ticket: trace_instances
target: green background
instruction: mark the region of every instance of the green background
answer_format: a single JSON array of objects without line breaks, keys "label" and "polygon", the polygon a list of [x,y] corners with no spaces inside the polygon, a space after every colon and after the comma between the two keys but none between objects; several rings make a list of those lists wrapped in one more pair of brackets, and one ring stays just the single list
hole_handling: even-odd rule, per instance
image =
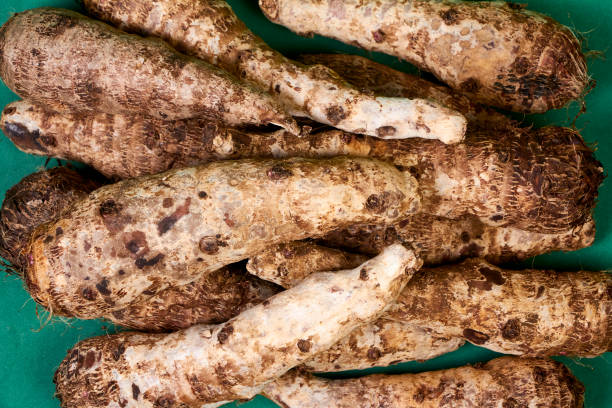
[{"label": "green background", "polygon": [[[0,408],[21,407],[56,408],[60,405],[54,397],[53,373],[68,349],[81,339],[114,330],[110,325],[97,321],[59,320],[46,321],[46,314],[29,297],[19,279],[13,276],[0,276],[0,366]],[[612,0],[531,0],[528,8],[550,15],[570,27],[585,38],[584,46],[590,50],[608,52],[612,43]],[[393,57],[365,52],[332,40],[317,37],[310,39],[301,38],[266,20],[257,7],[256,0],[229,0],[238,15],[253,30],[275,48],[288,55],[311,52],[335,52],[358,53],[405,71],[414,69]],[[587,111],[577,120],[576,125],[587,141],[597,147],[597,156],[607,168],[612,168],[612,142],[609,136],[612,129],[612,62],[594,54],[589,59],[590,74],[597,82],[597,88],[586,97]],[[538,267],[552,267],[564,270],[606,270],[612,268],[612,217],[608,215],[612,205],[612,190],[607,180],[600,189],[600,198],[595,214],[598,229],[595,243],[592,247],[572,253],[557,253],[539,257],[526,263]],[[560,358],[586,386],[586,406],[590,408],[612,408],[612,352],[593,359]],[[0,137],[0,199],[4,198],[4,192],[22,178],[44,166],[45,159],[20,153],[5,137]],[[458,351],[424,363],[406,363],[383,369],[369,370],[380,372],[416,372],[457,366],[491,359],[498,354],[468,344]],[[3,0],[0,6],[0,21],[4,22],[12,13],[39,6],[53,6],[79,9],[75,2],[68,0]],[[567,108],[523,119],[538,125],[550,124],[569,125],[579,108],[575,102]],[[4,106],[18,97],[1,83],[0,88],[0,105]],[[277,406],[261,397],[257,397],[254,401],[240,406],[247,408],[260,408]]]}]

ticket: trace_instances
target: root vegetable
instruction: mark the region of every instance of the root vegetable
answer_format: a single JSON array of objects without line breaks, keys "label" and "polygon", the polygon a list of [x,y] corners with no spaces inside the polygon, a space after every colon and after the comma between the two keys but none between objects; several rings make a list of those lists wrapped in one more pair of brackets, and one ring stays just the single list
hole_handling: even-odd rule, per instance
[{"label": "root vegetable", "polygon": [[95,318],[125,307],[141,295],[152,296],[166,288],[187,284],[226,265],[250,257],[270,245],[293,240],[321,236],[334,229],[357,223],[390,223],[404,214],[415,212],[419,206],[417,186],[413,177],[379,161],[357,158],[338,158],[326,160],[295,159],[285,160],[250,160],[218,162],[199,167],[176,170],[102,187],[77,203],[60,218],[35,230],[29,249],[30,260],[25,277],[30,294],[41,304],[54,313],[84,318]]},{"label": "root vegetable", "polygon": [[126,333],[89,339],[76,345],[61,364],[55,376],[58,396],[65,408],[75,407],[86,408],[114,406],[171,407],[197,406],[253,397],[268,383],[317,353],[326,349],[359,325],[376,318],[398,294],[420,263],[411,252],[399,245],[393,245],[380,255],[355,269],[336,273],[321,273],[312,275],[297,286],[273,297],[264,303],[247,310],[225,324],[214,326],[198,326],[168,335],[150,335]]},{"label": "root vegetable", "polygon": [[454,262],[469,257],[481,257],[494,264],[520,261],[549,252],[578,250],[592,245],[595,239],[595,224],[589,216],[583,224],[561,232],[553,233],[532,232],[510,227],[495,227],[487,225],[474,216],[465,216],[454,220],[423,214],[418,214],[400,221],[391,226],[373,225],[355,225],[343,230],[338,230],[326,235],[322,240],[325,245],[350,251],[371,255],[379,253],[381,249],[394,242],[401,242],[414,248],[427,265],[437,265]]},{"label": "root vegetable", "polygon": [[332,380],[319,378],[293,371],[266,386],[263,394],[285,408],[376,408],[384,406],[390,408],[443,408],[471,406],[478,407],[511,407],[578,408],[583,406],[584,387],[562,363],[544,359],[525,359],[502,357],[483,364],[415,374],[385,375],[371,375],[353,379]]},{"label": "root vegetable", "polygon": [[303,35],[320,34],[370,50],[383,52],[400,57],[433,74],[448,85],[483,103],[518,112],[537,113],[561,107],[571,100],[580,96],[588,82],[587,67],[579,42],[569,29],[548,17],[504,2],[433,1],[352,0],[337,2],[322,2],[315,0],[259,0],[260,7],[270,20]]},{"label": "root vegetable", "polygon": [[0,29],[0,73],[7,86],[20,96],[40,103],[51,109],[63,111],[70,109],[87,112],[130,113],[146,114],[167,120],[197,117],[204,117],[222,120],[232,125],[251,124],[278,124],[295,133],[300,133],[296,123],[276,102],[271,96],[253,88],[221,70],[202,61],[180,54],[162,41],[128,34],[69,10],[49,8],[39,8],[15,14]]},{"label": "root vegetable", "polygon": [[[172,123],[104,115],[87,116],[54,114],[27,102],[15,102],[6,107],[2,117],[2,126],[6,134],[22,149],[28,152],[85,161],[107,176],[125,177],[164,171],[169,167],[189,165],[213,160],[255,157],[292,157],[297,156],[318,158],[342,155],[375,157],[393,163],[405,171],[418,175],[423,199],[422,212],[443,217],[458,218],[466,214],[478,215],[487,225],[506,226],[546,233],[560,233],[587,222],[603,177],[603,169],[577,132],[567,128],[549,127],[533,130],[509,126],[505,131],[497,130],[492,134],[485,130],[471,132],[462,145],[444,145],[434,141],[398,140],[386,141],[330,130],[315,132],[307,138],[300,138],[281,131],[268,134],[240,132],[202,121],[191,120]],[[109,152],[108,156],[99,155],[100,150]]]},{"label": "root vegetable", "polygon": [[428,100],[373,96],[359,91],[347,83],[334,72],[323,66],[305,66],[288,59],[268,46],[242,23],[224,0],[193,1],[189,0],[161,0],[153,3],[145,0],[84,0],[84,5],[91,14],[129,31],[158,36],[168,41],[182,51],[223,67],[257,84],[263,89],[277,95],[294,114],[311,118],[347,131],[383,138],[404,138],[408,137],[435,138],[447,143],[454,143],[462,140],[466,125],[465,118],[460,114]]}]

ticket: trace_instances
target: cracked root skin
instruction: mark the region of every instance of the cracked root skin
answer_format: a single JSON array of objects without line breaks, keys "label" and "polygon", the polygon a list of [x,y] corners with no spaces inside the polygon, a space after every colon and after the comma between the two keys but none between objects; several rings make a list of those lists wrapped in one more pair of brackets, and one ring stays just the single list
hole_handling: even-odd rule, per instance
[{"label": "cracked root skin", "polygon": [[271,21],[285,26],[301,35],[319,34],[370,50],[387,53],[407,60],[422,69],[430,72],[453,88],[483,103],[518,112],[539,113],[562,106],[581,95],[588,81],[586,64],[579,42],[570,30],[548,17],[505,2],[497,2],[385,0],[381,1],[369,0],[328,1],[308,0],[259,0],[260,7]]},{"label": "cracked root skin", "polygon": [[[363,329],[379,336],[392,338],[397,327],[383,325],[388,321],[401,322],[421,329],[433,338],[448,339],[459,338],[498,352],[529,356],[567,355],[593,357],[608,351],[612,345],[612,277],[604,272],[559,272],[547,270],[530,270],[516,271],[499,268],[479,259],[469,259],[460,264],[424,269],[409,282],[396,304],[379,319],[380,328]],[[325,267],[331,270],[339,270],[356,266],[356,261],[334,250],[312,244],[284,244],[282,249],[276,247],[277,256],[269,256],[276,251],[272,248],[250,261],[251,266],[257,264],[257,269],[249,268],[263,279],[269,279],[286,287],[294,285],[310,273],[317,271],[317,260],[327,255]],[[356,354],[353,362],[368,355],[377,355],[381,352],[368,335],[356,333],[362,353],[355,349],[356,341],[345,341],[346,354]],[[287,263],[282,260],[283,255],[293,245],[300,248]],[[285,266],[282,276],[276,271]],[[374,350],[369,350],[362,344],[369,344]],[[351,366],[341,366],[347,370]]]},{"label": "cracked root skin", "polygon": [[123,308],[142,295],[151,296],[166,288],[187,284],[224,266],[255,254],[272,244],[319,236],[355,223],[390,223],[407,213],[413,213],[420,207],[415,178],[383,162],[358,158],[336,158],[328,160],[295,159],[285,160],[250,160],[218,162],[199,167],[171,171],[102,187],[77,203],[60,218],[35,230],[29,249],[31,260],[26,273],[28,289],[35,300],[56,314],[87,318],[99,317]]},{"label": "cracked root skin", "polygon": [[223,67],[275,95],[297,116],[305,116],[346,131],[388,139],[414,137],[440,140],[447,144],[462,141],[466,128],[466,119],[460,114],[429,100],[381,97],[359,91],[347,83],[331,70],[321,65],[308,66],[289,60],[269,47],[249,30],[236,16],[229,5],[223,0],[200,1],[182,0],[162,0],[153,2],[142,0],[84,0],[84,5],[92,15],[129,31],[161,37],[182,51]]},{"label": "cracked root skin", "polygon": [[585,223],[564,231],[553,233],[532,232],[510,227],[490,227],[475,216],[464,216],[455,220],[423,214],[418,214],[402,220],[390,226],[378,225],[353,225],[346,229],[334,231],[321,240],[325,245],[359,253],[373,255],[392,243],[399,242],[414,249],[422,258],[426,265],[437,265],[456,262],[468,257],[479,257],[496,264],[520,261],[549,252],[578,250],[593,245],[596,229],[594,222],[589,216]]},{"label": "cracked root skin", "polygon": [[27,98],[59,111],[73,110],[87,112],[127,113],[146,114],[169,120],[196,117],[205,117],[220,120],[232,125],[277,123],[295,133],[299,132],[296,123],[277,103],[271,96],[253,88],[221,70],[200,60],[180,54],[162,41],[128,34],[69,10],[49,8],[39,8],[15,14],[0,29],[0,73],[6,85],[23,98]]},{"label": "cracked root skin", "polygon": [[303,139],[284,131],[263,134],[242,132],[199,120],[170,122],[106,115],[64,115],[50,112],[28,102],[22,101],[9,104],[3,111],[1,125],[6,135],[21,149],[27,152],[83,161],[109,177],[127,177],[160,172],[170,168],[223,159],[305,157],[320,158],[344,155],[378,158],[389,162],[418,177],[423,201],[422,212],[443,217],[457,218],[467,214],[478,215],[487,225],[506,226],[547,233],[566,231],[586,222],[594,205],[599,185],[603,178],[603,169],[579,134],[569,128],[547,127],[535,130],[520,128],[511,123],[492,131],[474,129],[460,145],[445,145],[436,141],[410,139],[385,141],[335,130],[320,130]]},{"label": "cracked root skin", "polygon": [[195,407],[200,405],[253,397],[267,383],[316,354],[328,348],[355,328],[376,318],[398,294],[420,264],[412,252],[398,244],[388,248],[379,256],[354,269],[341,272],[313,274],[297,286],[271,298],[266,302],[247,310],[228,322],[217,326],[198,326],[168,335],[150,335],[126,333],[89,339],[76,345],[61,364],[55,376],[58,396],[64,408],[77,407]]},{"label": "cracked root skin", "polygon": [[483,364],[415,374],[385,375],[371,375],[353,379],[332,380],[314,377],[294,370],[266,386],[262,393],[284,408],[377,408],[381,407],[398,408],[505,407],[579,408],[583,407],[584,387],[562,363],[544,359],[522,359],[510,357],[502,357]]}]

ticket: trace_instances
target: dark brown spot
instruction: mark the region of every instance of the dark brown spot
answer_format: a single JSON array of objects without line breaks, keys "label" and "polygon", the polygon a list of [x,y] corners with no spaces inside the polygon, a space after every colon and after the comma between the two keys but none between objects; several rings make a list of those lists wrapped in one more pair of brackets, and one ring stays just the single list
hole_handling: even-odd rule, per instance
[{"label": "dark brown spot", "polygon": [[547,374],[546,370],[541,367],[537,366],[535,366],[533,371],[533,375],[534,379],[537,384],[541,384],[546,381]]},{"label": "dark brown spot", "polygon": [[306,340],[300,339],[297,344],[297,346],[300,351],[305,353],[310,351],[312,344],[309,340]]},{"label": "dark brown spot", "polygon": [[199,245],[199,249],[203,252],[210,255],[216,254],[219,250],[219,247],[226,247],[227,243],[215,237],[211,236],[207,236],[200,239]]},{"label": "dark brown spot", "polygon": [[122,269],[121,268],[118,272],[119,275],[124,275],[125,273],[126,272]]},{"label": "dark brown spot", "polygon": [[222,344],[224,344],[232,333],[233,333],[234,329],[232,325],[230,324],[226,324],[219,332],[217,336],[218,342]]},{"label": "dark brown spot", "polygon": [[53,236],[49,235],[47,235],[44,240],[43,242],[47,244],[53,241]]},{"label": "dark brown spot", "polygon": [[485,277],[487,281],[491,282],[496,285],[500,285],[504,284],[506,280],[503,277],[500,271],[484,266],[479,267],[479,272]]},{"label": "dark brown spot", "polygon": [[369,279],[368,274],[368,272],[365,267],[360,270],[359,280],[367,281]]},{"label": "dark brown spot", "polygon": [[468,232],[464,231],[463,230],[460,237],[463,242],[466,243],[470,241],[470,234]]},{"label": "dark brown spot", "polygon": [[381,203],[379,202],[381,201],[377,195],[376,194],[372,194],[367,198],[366,203],[366,208],[373,211],[378,209]]},{"label": "dark brown spot", "polygon": [[280,85],[278,84],[276,84],[274,88],[274,89],[276,93],[280,93]]},{"label": "dark brown spot", "polygon": [[178,220],[189,213],[189,208],[191,201],[191,197],[187,197],[183,205],[179,206],[172,214],[168,216],[163,218],[158,224],[158,231],[160,236],[164,234],[168,231],[175,225]]},{"label": "dark brown spot", "polygon": [[449,9],[445,11],[440,13],[440,15],[446,25],[452,25],[456,23],[457,23],[459,13],[453,8],[449,8]]},{"label": "dark brown spot", "polygon": [[83,298],[87,299],[87,300],[91,301],[95,300],[97,295],[96,294],[91,288],[87,287],[82,290],[82,294]]},{"label": "dark brown spot", "polygon": [[460,84],[460,89],[465,92],[468,93],[475,93],[479,90],[481,86],[479,81],[475,78],[470,78]]},{"label": "dark brown spot", "polygon": [[543,295],[545,288],[544,286],[539,286],[537,290],[537,292],[535,298],[537,299],[541,297]]},{"label": "dark brown spot", "polygon": [[118,346],[112,353],[113,359],[116,361],[118,361],[123,353],[125,352],[125,345],[122,343],[118,345]]},{"label": "dark brown spot", "polygon": [[269,178],[274,181],[275,181],[288,178],[292,176],[294,174],[288,169],[287,169],[280,165],[276,165],[268,169],[266,173],[268,178]]},{"label": "dark brown spot", "polygon": [[469,328],[465,328],[463,332],[463,336],[469,341],[474,344],[479,345],[481,345],[485,343],[489,340],[489,336],[481,332]]},{"label": "dark brown spot", "polygon": [[56,230],[56,236],[59,236],[63,234],[63,229],[61,227],[57,227]]},{"label": "dark brown spot", "polygon": [[164,397],[159,397],[154,403],[153,407],[156,408],[170,408],[174,406],[174,398],[171,396],[162,396]]},{"label": "dark brown spot", "polygon": [[104,278],[98,283],[96,285],[97,290],[103,295],[105,296],[109,296],[111,293],[111,292],[108,287],[109,283],[108,279]]},{"label": "dark brown spot", "polygon": [[383,126],[376,129],[376,133],[378,137],[383,138],[389,137],[395,135],[396,133],[396,128],[392,126]]},{"label": "dark brown spot", "polygon": [[202,199],[208,198],[206,197],[208,196],[207,193],[205,191],[201,191],[198,193],[198,197]]},{"label": "dark brown spot", "polygon": [[510,319],[505,324],[502,329],[502,336],[504,339],[511,340],[515,339],[520,336],[521,325],[518,319]]},{"label": "dark brown spot", "polygon": [[337,125],[340,121],[344,120],[347,116],[342,106],[331,106],[326,109],[326,116],[332,125]]},{"label": "dark brown spot", "polygon": [[514,62],[512,66],[514,70],[517,74],[522,75],[526,74],[529,70],[530,65],[529,60],[525,57],[518,57]]},{"label": "dark brown spot", "polygon": [[379,349],[375,347],[372,347],[368,349],[367,353],[367,357],[370,361],[374,361],[379,359],[380,358],[382,354],[380,350]]},{"label": "dark brown spot", "polygon": [[422,385],[422,386],[419,387],[417,391],[413,396],[414,401],[420,404],[421,403],[424,401],[425,397],[427,390],[426,392],[427,387]]},{"label": "dark brown spot", "polygon": [[85,252],[89,251],[90,250],[92,245],[88,241],[84,241],[83,248]]},{"label": "dark brown spot", "polygon": [[143,257],[140,257],[135,260],[135,265],[140,269],[142,269],[148,266],[153,266],[155,265],[164,258],[164,254],[159,254],[154,257],[148,260]]},{"label": "dark brown spot", "polygon": [[174,202],[174,201],[172,198],[168,197],[163,199],[162,204],[163,208],[169,208],[173,206]]},{"label": "dark brown spot", "polygon": [[16,108],[14,107],[8,107],[3,110],[3,114],[8,115],[13,114],[16,110]]},{"label": "dark brown spot", "polygon": [[469,280],[467,281],[468,287],[476,289],[486,291],[490,291],[492,288],[492,283],[486,280],[485,281],[477,280]]},{"label": "dark brown spot", "polygon": [[503,220],[503,215],[499,214],[497,214],[490,217],[490,219],[491,221],[496,222]]},{"label": "dark brown spot", "polygon": [[113,200],[112,199],[108,199],[101,204],[99,211],[99,213],[102,218],[102,220],[108,230],[113,234],[117,233],[123,230],[126,224],[130,222],[131,218],[129,216],[121,214],[122,207]]},{"label": "dark brown spot", "polygon": [[372,35],[376,43],[380,43],[384,41],[385,37],[385,33],[381,30],[379,29],[377,30],[372,32]]},{"label": "dark brown spot", "polygon": [[6,122],[3,127],[3,130],[6,136],[18,147],[24,150],[43,153],[47,153],[49,151],[40,142],[41,135],[38,129],[31,131],[29,131],[27,127],[19,123]]},{"label": "dark brown spot", "polygon": [[96,354],[93,350],[89,350],[91,351],[88,351],[85,357],[83,366],[86,370],[90,368],[95,364],[96,360]]},{"label": "dark brown spot", "polygon": [[138,398],[140,394],[140,390],[138,386],[136,384],[132,383],[132,395],[134,400],[138,400]]}]

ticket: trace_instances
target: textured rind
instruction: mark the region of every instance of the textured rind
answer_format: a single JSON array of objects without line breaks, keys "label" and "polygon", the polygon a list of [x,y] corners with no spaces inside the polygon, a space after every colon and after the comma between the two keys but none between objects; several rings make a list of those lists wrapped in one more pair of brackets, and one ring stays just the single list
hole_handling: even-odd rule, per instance
[{"label": "textured rind", "polygon": [[422,212],[450,218],[471,214],[482,217],[484,223],[497,226],[507,226],[546,233],[566,231],[586,222],[594,205],[598,188],[604,176],[601,165],[579,134],[569,128],[549,127],[532,130],[510,124],[492,131],[480,128],[469,133],[464,143],[456,145],[445,145],[433,140],[384,140],[351,134],[336,130],[318,130],[303,138],[281,131],[266,134],[229,130],[219,125],[196,120],[179,121],[173,123],[103,115],[87,116],[54,114],[27,102],[15,102],[4,108],[1,125],[7,135],[25,152],[50,155],[87,162],[107,176],[124,177],[160,172],[170,167],[177,167],[215,160],[263,157],[285,158],[294,156],[317,158],[345,155],[377,158],[389,162],[418,177],[423,201]]},{"label": "textured rind", "polygon": [[400,242],[413,248],[424,261],[429,266],[455,262],[468,257],[479,257],[496,264],[520,261],[549,252],[578,250],[592,245],[595,239],[595,223],[590,217],[582,224],[567,230],[554,233],[527,231],[511,227],[495,227],[487,225],[475,216],[465,216],[454,220],[420,213],[402,220],[390,226],[378,225],[353,225],[346,229],[334,231],[322,238],[321,242],[328,246],[365,254],[373,255],[392,243]]},{"label": "textured rind", "polygon": [[386,408],[501,407],[582,408],[584,399],[584,387],[562,363],[544,359],[522,359],[510,357],[502,357],[482,364],[415,374],[383,375],[371,375],[353,379],[330,380],[314,377],[294,370],[266,386],[263,394],[285,408]]},{"label": "textured rind", "polygon": [[462,115],[429,100],[380,97],[355,89],[330,69],[320,65],[308,66],[289,60],[268,46],[242,23],[224,0],[193,1],[189,0],[159,0],[154,2],[142,0],[83,0],[84,5],[90,14],[128,31],[161,37],[182,51],[221,66],[277,96],[296,115],[305,116],[350,132],[385,138],[417,137],[441,140],[446,143],[455,143],[461,141],[465,132],[466,120]]},{"label": "textured rind", "polygon": [[[406,286],[398,300],[376,323],[380,327],[362,328],[363,332],[355,332],[353,341],[346,339],[332,356],[342,354],[353,357],[345,359],[346,365],[338,364],[340,368],[326,367],[326,371],[347,370],[359,361],[367,361],[369,347],[378,347],[378,341],[366,333],[375,333],[380,337],[393,339],[397,326],[385,325],[387,321],[402,323],[421,329],[432,339],[464,339],[478,345],[498,352],[528,356],[566,355],[592,357],[606,353],[612,346],[612,275],[605,272],[559,272],[547,270],[528,270],[516,271],[500,268],[480,259],[469,259],[459,264],[422,269]],[[312,246],[307,250],[302,247],[301,260],[284,264],[287,268],[282,277],[273,276],[273,280],[288,287],[297,283],[310,273],[317,271],[317,260],[323,254],[330,253],[329,249],[311,244],[300,244]],[[335,252],[324,265],[331,271],[354,267],[355,260]],[[282,257],[264,256],[260,263],[261,277],[267,279],[267,274],[274,275],[275,263],[283,265]],[[397,349],[410,350],[407,344],[389,345]]]},{"label": "textured rind", "polygon": [[58,216],[67,206],[84,197],[103,184],[102,180],[96,178],[91,174],[85,174],[63,167],[58,167],[52,169],[38,172],[25,177],[7,191],[0,212],[0,256],[10,263],[15,272],[22,272],[27,262],[25,255],[30,237],[33,231],[37,226]]},{"label": "textured rind", "polygon": [[548,17],[502,1],[480,2],[450,0],[436,1],[410,0],[351,0],[322,2],[318,0],[259,0],[260,7],[270,20],[303,35],[319,34],[370,50],[388,53],[407,60],[422,69],[431,72],[442,81],[480,102],[517,112],[538,113],[563,106],[569,101],[580,96],[588,81],[586,62],[579,42],[569,29]]},{"label": "textured rind", "polygon": [[218,119],[230,124],[278,124],[298,134],[299,130],[294,121],[273,98],[215,67],[197,59],[180,54],[162,41],[124,33],[101,22],[93,20],[69,10],[49,8],[38,8],[15,14],[0,29],[0,75],[8,87],[23,98],[27,98],[59,111],[73,110],[87,112],[127,113],[148,114],[161,119],[176,119],[203,117]]},{"label": "textured rind", "polygon": [[413,213],[420,208],[416,181],[408,174],[400,172],[390,164],[368,159],[344,157],[325,160],[294,159],[225,161],[128,180],[102,187],[77,203],[59,219],[39,227],[34,233],[29,251],[32,260],[26,272],[26,283],[33,298],[54,313],[84,318],[98,317],[123,308],[142,295],[151,296],[166,288],[187,284],[226,265],[249,257],[274,244],[311,237],[319,237],[334,229],[357,223],[390,223],[407,213]]},{"label": "textured rind", "polygon": [[[421,263],[412,252],[398,244],[388,248],[379,256],[354,269],[340,272],[314,274],[295,287],[270,298],[267,302],[247,310],[228,322],[217,326],[197,326],[168,335],[151,335],[128,333],[93,338],[77,344],[62,363],[56,373],[57,394],[65,408],[122,407],[193,407],[208,403],[252,398],[267,383],[321,351],[325,350],[356,327],[376,318],[397,295]],[[315,296],[318,302],[310,302]],[[363,278],[364,269],[368,275]]]}]

